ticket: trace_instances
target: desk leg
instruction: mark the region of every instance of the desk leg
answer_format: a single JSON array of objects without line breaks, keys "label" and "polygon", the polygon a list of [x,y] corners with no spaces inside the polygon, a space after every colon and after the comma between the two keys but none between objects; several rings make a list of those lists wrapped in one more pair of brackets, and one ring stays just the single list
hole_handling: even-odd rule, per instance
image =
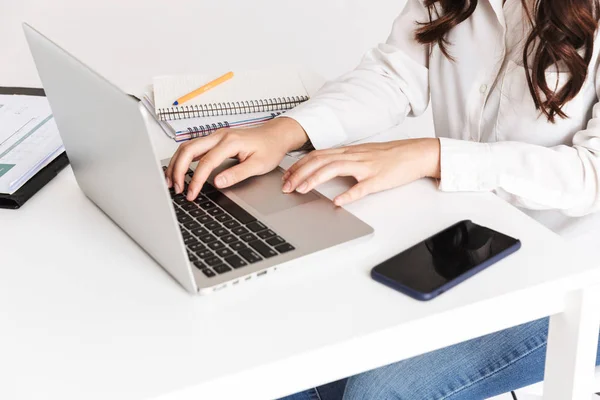
[{"label": "desk leg", "polygon": [[600,323],[600,286],[580,290],[568,296],[565,312],[550,317],[550,321],[544,384],[544,400],[590,399],[593,393],[594,369]]}]

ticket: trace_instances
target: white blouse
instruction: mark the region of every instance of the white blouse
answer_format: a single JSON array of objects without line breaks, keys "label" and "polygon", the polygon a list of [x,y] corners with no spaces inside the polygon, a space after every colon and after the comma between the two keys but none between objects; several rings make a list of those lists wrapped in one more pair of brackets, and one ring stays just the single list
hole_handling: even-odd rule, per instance
[{"label": "white blouse", "polygon": [[[507,0],[503,7],[502,0],[481,0],[473,15],[449,33],[449,50],[455,61],[448,60],[437,46],[425,46],[414,41],[415,23],[428,21],[428,15],[421,0],[408,0],[387,41],[369,52],[355,70],[327,84],[309,101],[285,114],[301,123],[316,149],[338,146],[362,139],[401,123],[408,116],[418,116],[425,111],[431,98],[435,129],[441,143],[441,174],[440,189],[444,191],[493,191],[513,204],[527,210],[555,230],[565,232],[582,216],[595,212],[600,208],[600,107],[598,103],[600,80],[598,69],[600,42],[596,40],[587,80],[578,95],[563,108],[569,119],[557,118],[553,125],[536,109],[528,88],[522,57],[523,44],[530,29],[520,0]],[[549,87],[566,83],[569,74],[550,66],[546,74]]]}]

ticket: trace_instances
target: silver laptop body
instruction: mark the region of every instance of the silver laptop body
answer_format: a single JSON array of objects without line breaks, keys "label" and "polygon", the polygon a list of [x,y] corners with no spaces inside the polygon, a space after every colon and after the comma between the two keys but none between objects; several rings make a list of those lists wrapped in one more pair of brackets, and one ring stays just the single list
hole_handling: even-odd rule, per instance
[{"label": "silver laptop body", "polygon": [[[27,24],[24,24],[24,31],[79,186],[88,198],[92,201],[150,255],[189,292],[204,294],[266,273],[284,262],[373,233],[372,228],[316,192],[286,195],[281,192],[281,169],[252,179],[220,192],[293,246],[294,250],[267,257],[255,262],[209,277],[189,260],[188,252],[171,197],[166,185],[160,162],[156,158],[148,132],[150,128],[155,129],[157,123],[140,102],[129,96]],[[266,239],[258,238],[253,244],[266,244]],[[222,256],[220,265],[229,265]],[[227,166],[229,162],[222,166],[210,177]]]}]

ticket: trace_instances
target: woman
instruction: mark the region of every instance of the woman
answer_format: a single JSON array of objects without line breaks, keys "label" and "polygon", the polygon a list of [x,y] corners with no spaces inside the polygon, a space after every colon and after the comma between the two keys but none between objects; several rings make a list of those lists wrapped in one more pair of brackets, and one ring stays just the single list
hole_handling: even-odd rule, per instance
[{"label": "woman", "polygon": [[[438,178],[440,191],[493,191],[554,229],[567,234],[600,208],[600,76],[598,70],[600,41],[596,40],[599,7],[594,0],[408,0],[386,43],[368,53],[356,70],[324,86],[311,100],[262,127],[249,130],[222,130],[209,137],[184,143],[175,154],[166,173],[168,185],[181,192],[186,171],[191,161],[200,161],[186,195],[192,201],[212,170],[228,157],[237,157],[242,162],[216,176],[214,184],[222,189],[253,175],[263,174],[276,167],[287,152],[309,144],[318,149],[291,167],[284,177],[282,191],[304,193],[337,176],[354,176],[357,185],[334,199],[335,204],[344,205],[375,192],[399,186],[424,177]],[[542,380],[548,320],[541,320],[407,360],[296,395],[292,399],[482,399]],[[406,117],[419,115],[427,108],[430,94],[437,138],[342,146],[401,123]]]}]

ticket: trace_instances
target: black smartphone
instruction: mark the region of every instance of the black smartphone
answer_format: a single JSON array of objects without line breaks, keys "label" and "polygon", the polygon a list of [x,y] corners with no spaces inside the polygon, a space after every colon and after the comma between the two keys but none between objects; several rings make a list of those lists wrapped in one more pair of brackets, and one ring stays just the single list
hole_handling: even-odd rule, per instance
[{"label": "black smartphone", "polygon": [[476,224],[469,220],[464,220],[421,242],[401,253],[374,267],[371,272],[372,278],[405,294],[418,300],[426,301],[432,299],[516,251],[522,246],[519,240],[485,227]]}]

